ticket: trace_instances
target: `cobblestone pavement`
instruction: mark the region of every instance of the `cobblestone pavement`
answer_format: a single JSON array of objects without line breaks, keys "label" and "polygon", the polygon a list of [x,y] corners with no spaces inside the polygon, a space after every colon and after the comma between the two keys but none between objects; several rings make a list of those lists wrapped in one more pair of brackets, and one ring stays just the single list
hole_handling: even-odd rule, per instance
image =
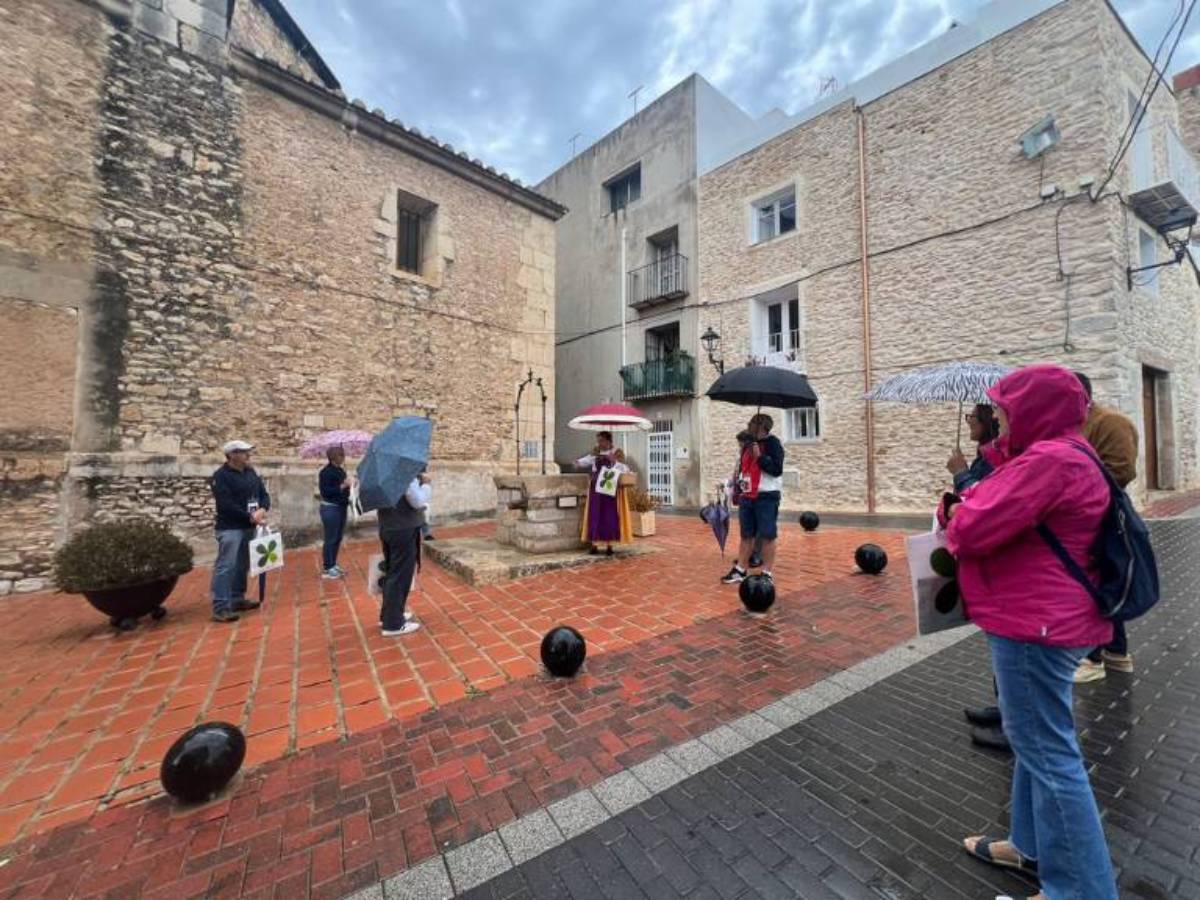
[{"label": "cobblestone pavement", "polygon": [[[967,857],[958,842],[969,833],[1004,833],[1011,764],[1007,757],[971,746],[961,707],[988,702],[991,685],[983,636],[977,633],[723,760],[466,892],[472,900],[563,897],[571,900],[657,898],[977,898],[1031,895],[1035,887]],[[1152,525],[1164,578],[1164,601],[1130,629],[1137,670],[1133,675],[1114,674],[1077,690],[1076,711],[1083,745],[1117,869],[1122,898],[1200,898],[1200,576],[1200,519],[1180,519]],[[470,884],[471,861],[448,859],[448,872],[457,887]],[[402,897],[413,882],[402,877],[362,896]],[[425,875],[435,897],[453,886],[434,868]],[[510,859],[518,857],[519,842],[500,832]]]}]

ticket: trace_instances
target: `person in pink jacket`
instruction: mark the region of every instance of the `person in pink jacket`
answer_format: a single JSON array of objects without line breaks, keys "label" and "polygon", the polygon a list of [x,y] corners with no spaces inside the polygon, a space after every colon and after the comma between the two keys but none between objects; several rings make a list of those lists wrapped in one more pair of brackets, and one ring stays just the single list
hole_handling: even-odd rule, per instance
[{"label": "person in pink jacket", "polygon": [[988,862],[1038,875],[1042,886],[1036,900],[1118,900],[1108,847],[1077,739],[1072,714],[1073,672],[1090,648],[1111,640],[1112,626],[1082,586],[1074,580],[1035,529],[1044,522],[1080,564],[1092,572],[1089,555],[1111,498],[1104,476],[1084,451],[1081,430],[1087,414],[1087,395],[1071,371],[1054,365],[1033,365],[1008,374],[987,392],[1000,417],[1004,457],[993,473],[939,513],[947,528],[947,544],[958,560],[958,578],[968,615],[988,636],[1005,731],[1015,753],[1009,838],[974,836],[963,840],[967,851]]}]

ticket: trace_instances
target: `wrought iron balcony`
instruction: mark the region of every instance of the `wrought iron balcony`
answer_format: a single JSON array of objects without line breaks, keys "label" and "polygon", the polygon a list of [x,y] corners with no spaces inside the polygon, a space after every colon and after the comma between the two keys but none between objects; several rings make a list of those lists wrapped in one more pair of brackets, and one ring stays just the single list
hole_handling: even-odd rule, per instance
[{"label": "wrought iron balcony", "polygon": [[688,293],[687,282],[687,273],[688,261],[686,256],[676,253],[657,260],[628,273],[628,301],[630,306],[639,308],[686,297]]},{"label": "wrought iron balcony", "polygon": [[1196,221],[1200,208],[1200,170],[1195,159],[1171,128],[1162,126],[1137,133],[1131,148],[1131,189],[1129,201],[1136,214],[1161,233],[1185,227]]},{"label": "wrought iron balcony", "polygon": [[695,359],[687,353],[679,352],[666,358],[628,365],[620,370],[623,387],[623,398],[627,401],[666,397],[692,396],[695,392]]}]

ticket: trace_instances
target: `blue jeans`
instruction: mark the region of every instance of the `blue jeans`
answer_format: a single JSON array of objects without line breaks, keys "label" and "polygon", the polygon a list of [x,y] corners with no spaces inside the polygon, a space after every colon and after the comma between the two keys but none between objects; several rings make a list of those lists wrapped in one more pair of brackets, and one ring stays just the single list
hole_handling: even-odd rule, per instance
[{"label": "blue jeans", "polygon": [[1076,735],[1072,711],[1073,672],[1089,648],[1053,647],[988,635],[1005,731],[1016,757],[1012,782],[1011,843],[1024,857],[1037,860],[1042,890],[1050,900],[1118,900],[1111,860],[1098,811]]},{"label": "blue jeans", "polygon": [[213,568],[211,587],[213,609],[214,613],[228,612],[235,603],[245,600],[249,562],[249,545],[254,533],[253,529],[234,529],[215,531],[218,548],[217,558]]},{"label": "blue jeans", "polygon": [[323,556],[323,564],[326,571],[336,565],[338,553],[343,537],[348,509],[345,507],[323,503],[320,506],[320,516],[324,531]]}]

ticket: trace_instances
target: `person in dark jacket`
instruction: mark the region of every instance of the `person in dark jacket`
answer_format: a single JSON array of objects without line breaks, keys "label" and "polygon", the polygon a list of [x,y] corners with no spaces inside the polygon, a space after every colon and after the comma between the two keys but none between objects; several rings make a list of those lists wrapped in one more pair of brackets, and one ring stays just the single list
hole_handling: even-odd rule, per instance
[{"label": "person in dark jacket", "polygon": [[212,576],[211,588],[214,622],[231,622],[239,620],[238,612],[256,609],[261,604],[245,599],[249,566],[249,545],[257,526],[264,524],[271,501],[264,483],[248,462],[253,445],[236,439],[227,443],[223,449],[227,462],[211,476],[211,485],[216,507],[215,532],[218,548]]},{"label": "person in dark jacket", "polygon": [[382,635],[386,637],[407,635],[419,629],[420,625],[405,608],[419,561],[421,532],[431,493],[430,476],[423,472],[412,481],[395,507],[378,509],[378,529],[384,555],[383,567],[384,571],[380,617]]},{"label": "person in dark jacket", "polygon": [[337,562],[339,549],[343,538],[350,500],[350,480],[344,467],[345,453],[343,447],[339,446],[327,450],[328,464],[319,471],[320,516],[324,532],[322,577],[329,579],[342,578],[346,574]]},{"label": "person in dark jacket", "polygon": [[947,464],[948,471],[952,474],[955,493],[961,493],[969,487],[979,482],[993,470],[993,465],[985,455],[985,447],[992,444],[999,436],[999,423],[991,406],[987,404],[978,404],[964,417],[968,425],[970,438],[977,446],[977,453],[969,466],[961,450],[955,450]]},{"label": "person in dark jacket", "polygon": [[777,522],[783,479],[784,449],[779,439],[770,434],[774,422],[768,414],[758,413],[750,419],[747,430],[751,439],[742,449],[737,475],[739,526],[741,536],[738,560],[721,582],[728,584],[739,583],[746,578],[756,539],[761,539],[762,574],[770,579],[776,552]]}]

